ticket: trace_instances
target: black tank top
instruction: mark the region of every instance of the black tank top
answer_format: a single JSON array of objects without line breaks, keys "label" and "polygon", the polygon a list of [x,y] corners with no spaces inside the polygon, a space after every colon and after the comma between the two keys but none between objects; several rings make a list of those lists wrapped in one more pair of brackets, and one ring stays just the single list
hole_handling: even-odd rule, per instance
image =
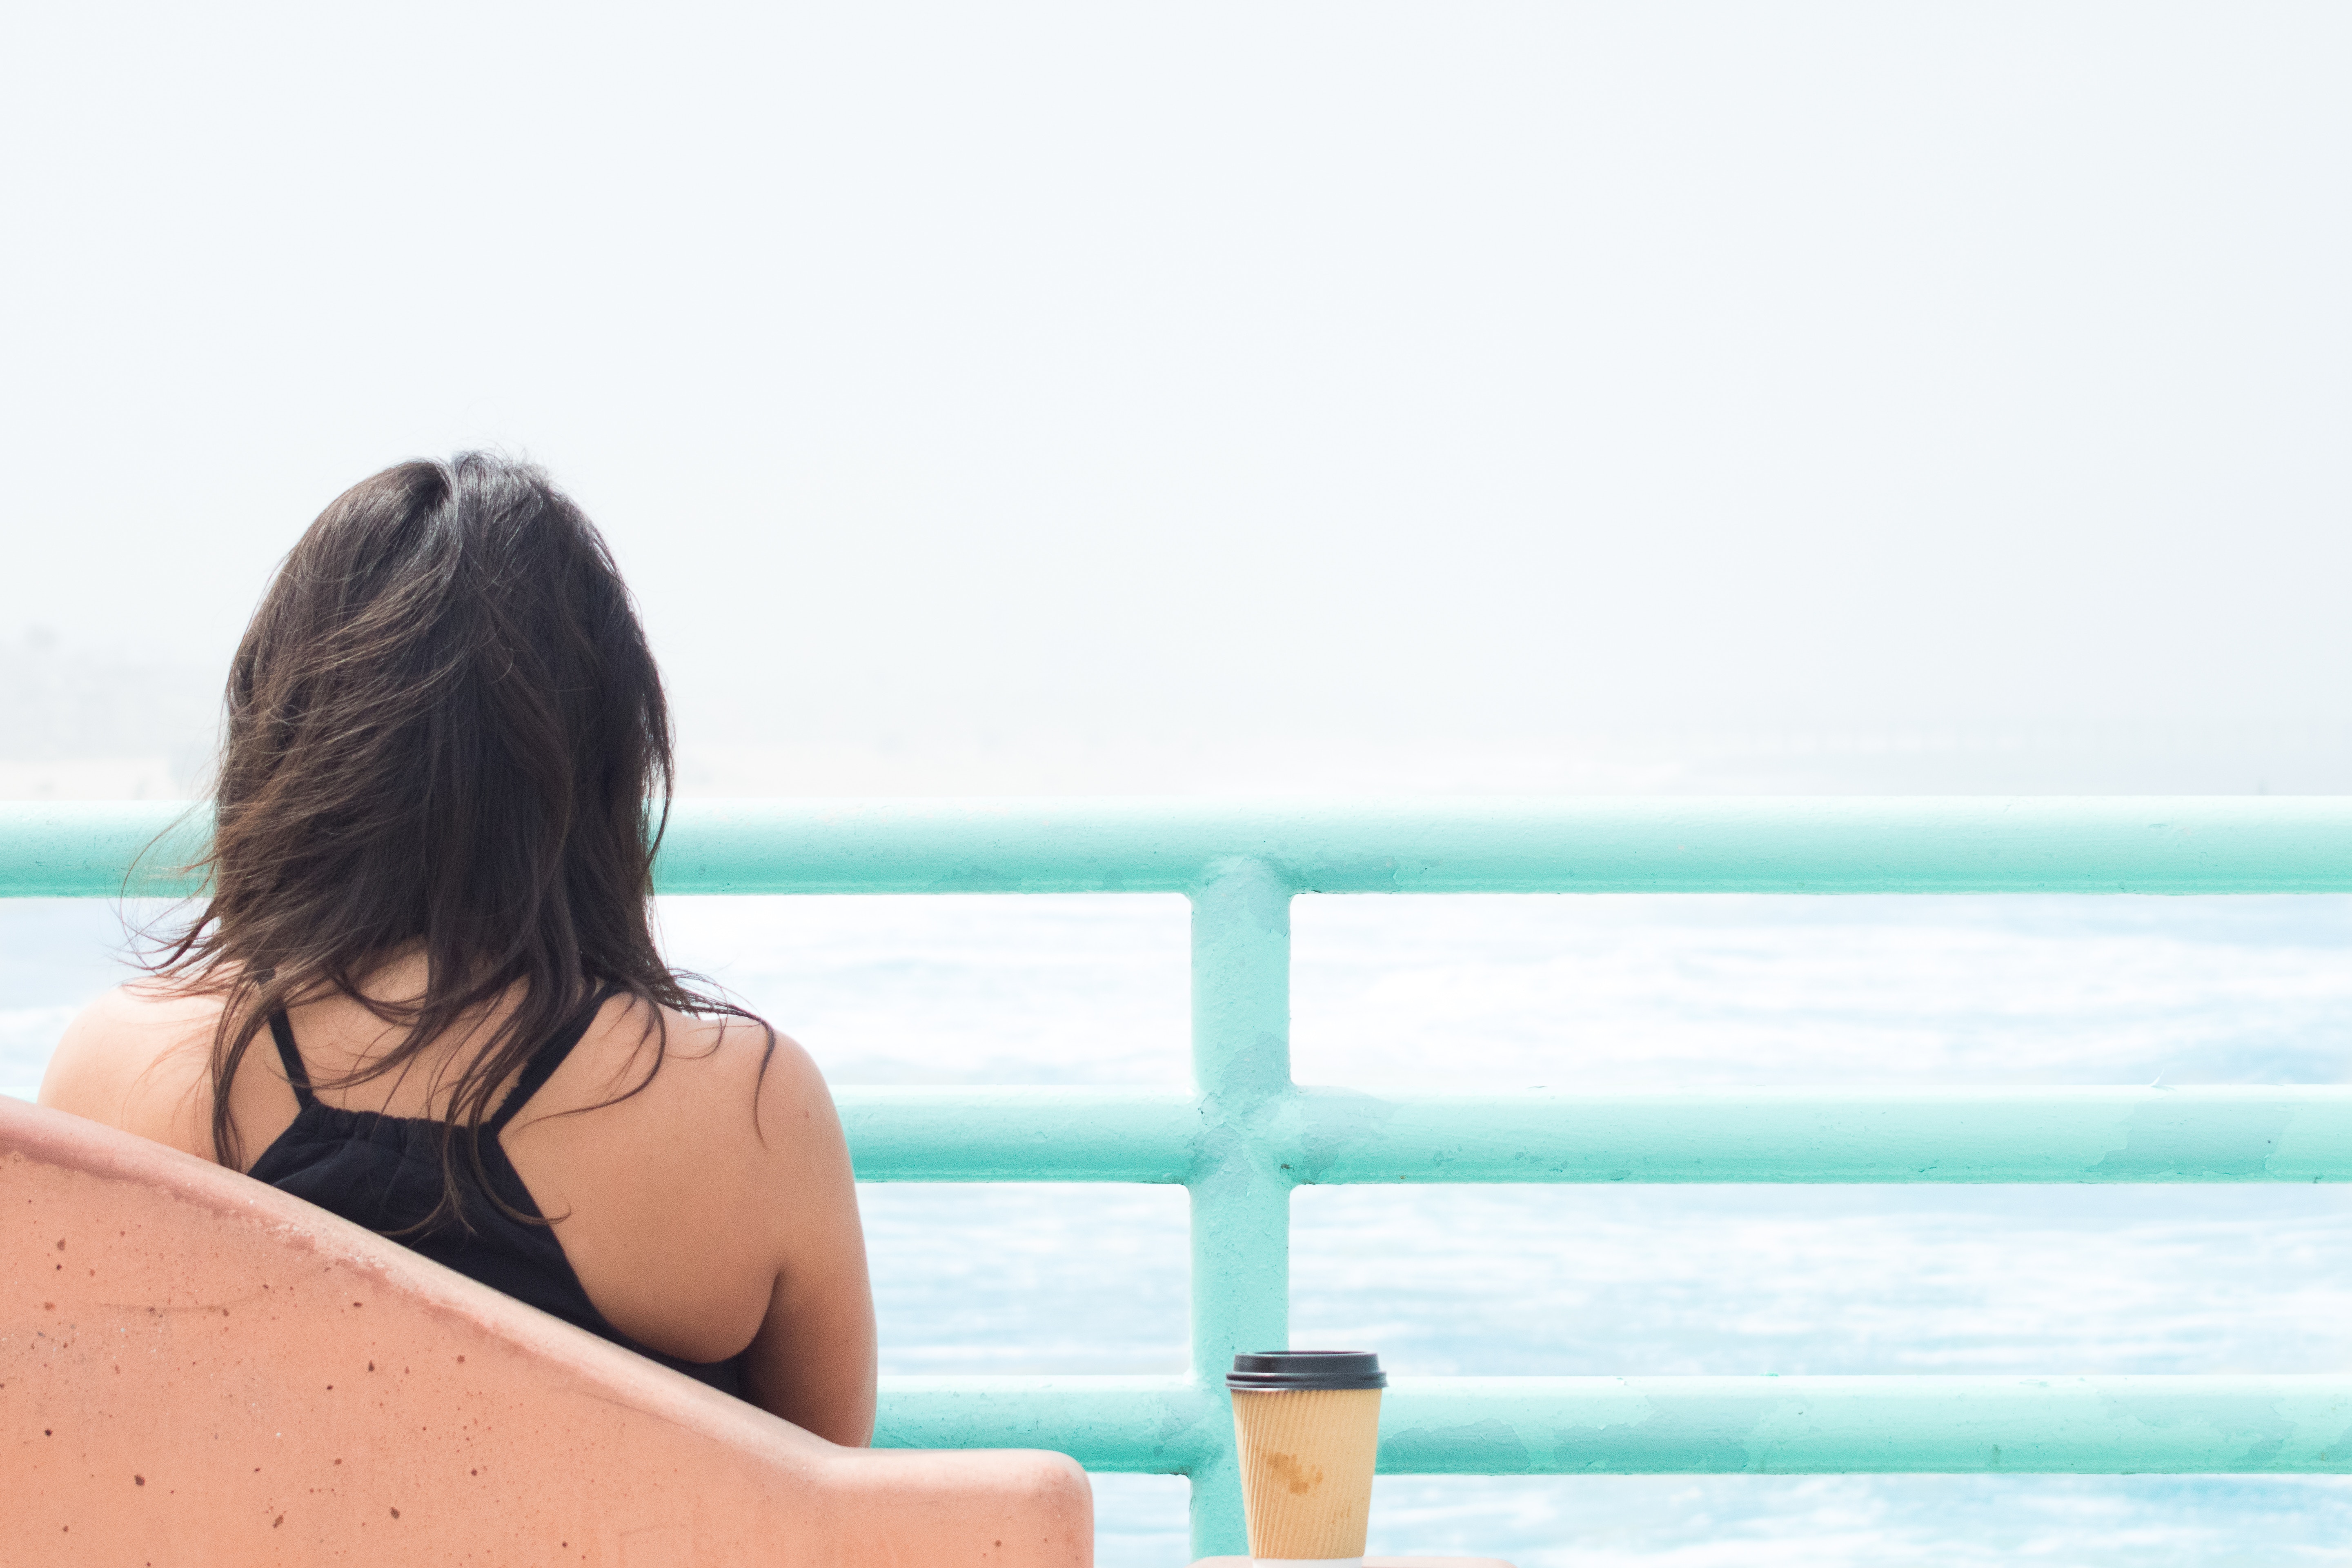
[{"label": "black tank top", "polygon": [[[550,1226],[520,1221],[483,1196],[483,1183],[462,1153],[456,1164],[465,1225],[446,1220],[429,1231],[415,1231],[442,1200],[441,1121],[335,1108],[315,1098],[285,1013],[272,1016],[271,1030],[299,1106],[296,1118],[253,1165],[250,1175],[378,1233],[390,1236],[420,1254],[539,1309],[730,1394],[741,1395],[741,1355],[710,1363],[688,1362],[643,1346],[612,1326],[593,1305]],[[597,994],[575,1025],[568,1026],[530,1058],[517,1084],[482,1128],[480,1153],[488,1190],[517,1214],[544,1218],[503,1148],[499,1135],[584,1036],[604,1003],[615,992]]]}]

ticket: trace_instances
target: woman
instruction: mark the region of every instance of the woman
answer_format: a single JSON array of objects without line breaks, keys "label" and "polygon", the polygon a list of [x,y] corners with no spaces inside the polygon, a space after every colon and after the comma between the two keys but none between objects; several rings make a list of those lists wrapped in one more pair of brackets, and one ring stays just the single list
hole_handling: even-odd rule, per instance
[{"label": "woman", "polygon": [[140,981],[93,1004],[60,1041],[41,1100],[250,1173],[504,1290],[845,1445],[870,1437],[875,1399],[874,1321],[848,1157],[828,1092],[805,1053],[755,1017],[692,991],[658,956],[650,924],[650,862],[670,795],[671,734],[657,671],[604,541],[538,471],[482,454],[388,468],[337,498],[289,553],[244,637],[230,673],[207,900]]}]

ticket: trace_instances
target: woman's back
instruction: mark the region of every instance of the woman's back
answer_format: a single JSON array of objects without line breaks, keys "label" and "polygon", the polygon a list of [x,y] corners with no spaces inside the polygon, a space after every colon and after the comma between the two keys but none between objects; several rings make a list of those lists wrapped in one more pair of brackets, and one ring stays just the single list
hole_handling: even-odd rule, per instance
[{"label": "woman's back", "polygon": [[[527,1227],[545,1235],[591,1308],[617,1336],[669,1362],[714,1366],[710,1380],[835,1441],[863,1442],[871,1431],[872,1312],[847,1155],[824,1081],[797,1046],[782,1037],[762,1074],[765,1031],[739,1022],[667,1015],[669,1040],[654,1074],[646,1005],[617,996],[599,1005],[572,1047],[487,1148],[492,1170],[506,1163],[547,1226],[530,1227],[505,1215],[482,1233],[494,1248]],[[215,1160],[207,1065],[221,1000],[147,983],[117,991],[90,1007],[62,1039],[42,1089],[42,1100]],[[248,1051],[231,1087],[231,1108],[254,1174],[318,1201],[303,1184],[339,1133],[408,1143],[438,1184],[437,1122],[446,1108],[449,1068],[466,1042],[455,1034],[411,1059],[404,1072],[350,1089],[316,1091],[320,1110],[305,1114],[276,1050]],[[359,1071],[397,1029],[347,995],[288,1009],[286,1017],[308,1077],[328,1083]],[[414,994],[415,960],[373,976],[366,989],[381,1002]],[[566,1317],[551,1300],[488,1280]],[[372,1113],[411,1121],[404,1127],[370,1126]]]},{"label": "woman's back", "polygon": [[269,1018],[273,1042],[299,1111],[249,1167],[252,1177],[404,1243],[420,1254],[552,1315],[656,1360],[730,1394],[742,1392],[740,1354],[703,1362],[668,1356],[618,1330],[590,1298],[536,1198],[506,1151],[502,1135],[562,1067],[596,1020],[611,994],[599,992],[551,1037],[533,1049],[490,1117],[465,1138],[463,1157],[452,1163],[450,1129],[428,1106],[408,1115],[329,1102],[317,1097],[288,1014],[281,1009]]}]

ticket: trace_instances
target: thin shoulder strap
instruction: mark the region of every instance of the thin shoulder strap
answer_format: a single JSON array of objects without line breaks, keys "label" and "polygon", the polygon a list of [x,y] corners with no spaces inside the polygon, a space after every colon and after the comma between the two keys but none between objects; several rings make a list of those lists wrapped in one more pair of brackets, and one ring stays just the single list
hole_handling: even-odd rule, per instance
[{"label": "thin shoulder strap", "polygon": [[565,1026],[529,1059],[518,1082],[483,1127],[496,1137],[555,1072],[593,1026],[604,1005],[624,988],[608,986],[593,994],[574,1023]]},{"label": "thin shoulder strap", "polygon": [[299,1107],[306,1110],[317,1102],[304,1064],[298,1050],[288,1015],[282,1009],[273,1013],[269,1020],[270,1029],[289,1081],[295,1092]]}]

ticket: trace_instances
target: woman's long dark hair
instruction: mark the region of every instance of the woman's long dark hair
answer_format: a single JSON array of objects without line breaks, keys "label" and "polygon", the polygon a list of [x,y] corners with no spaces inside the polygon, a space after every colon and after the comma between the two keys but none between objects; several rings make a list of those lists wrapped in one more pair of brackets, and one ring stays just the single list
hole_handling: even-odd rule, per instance
[{"label": "woman's long dark hair", "polygon": [[[240,1170],[246,1164],[227,1091],[254,1038],[278,1009],[341,993],[407,1031],[404,1040],[325,1088],[346,1087],[402,1070],[436,1037],[477,1019],[443,1121],[444,1216],[465,1219],[457,1179],[461,1151],[481,1175],[478,1132],[501,1083],[607,987],[643,1003],[655,1054],[638,1092],[663,1063],[662,1007],[752,1017],[694,989],[658,955],[650,917],[651,868],[670,804],[673,741],[662,683],[625,586],[598,531],[534,468],[473,452],[446,464],[415,460],[383,470],[336,498],[288,555],[240,644],[229,677],[205,904],[153,959],[159,974],[226,994],[211,1058],[215,1158]],[[419,952],[428,966],[425,994],[410,1003],[367,997],[362,986],[383,962]],[[516,1005],[492,1029],[480,1027],[481,1010],[507,996]]]}]

